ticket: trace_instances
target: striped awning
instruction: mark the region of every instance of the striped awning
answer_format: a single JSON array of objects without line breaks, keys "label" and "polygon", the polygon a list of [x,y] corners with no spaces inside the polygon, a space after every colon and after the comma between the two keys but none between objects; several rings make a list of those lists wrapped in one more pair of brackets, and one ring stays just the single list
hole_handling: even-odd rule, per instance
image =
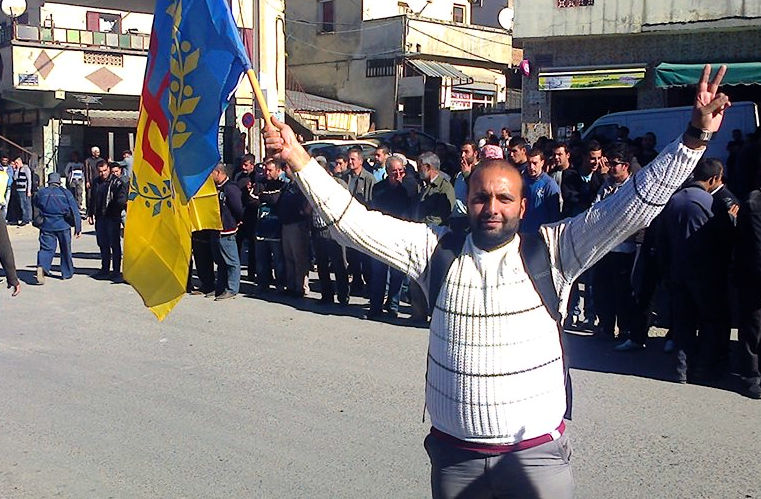
[{"label": "striped awning", "polygon": [[472,83],[473,79],[458,69],[453,65],[448,63],[419,59],[407,59],[407,62],[424,75],[429,77],[450,79],[456,84],[467,84]]}]

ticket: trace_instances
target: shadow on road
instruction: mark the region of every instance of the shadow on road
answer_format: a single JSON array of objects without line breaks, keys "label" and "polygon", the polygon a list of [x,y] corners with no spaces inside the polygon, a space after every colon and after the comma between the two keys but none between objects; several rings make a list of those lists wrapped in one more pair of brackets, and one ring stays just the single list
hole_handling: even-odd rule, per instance
[{"label": "shadow on road", "polygon": [[[612,348],[619,343],[609,340],[603,340],[590,336],[585,336],[566,332],[564,342],[571,368],[578,370],[633,376],[676,383],[675,354],[667,354],[663,352],[665,338],[649,338],[646,349],[627,352],[617,352]],[[730,373],[700,385],[741,393],[743,386],[740,378],[733,368]],[[732,341],[730,358],[736,358],[737,341]]]}]

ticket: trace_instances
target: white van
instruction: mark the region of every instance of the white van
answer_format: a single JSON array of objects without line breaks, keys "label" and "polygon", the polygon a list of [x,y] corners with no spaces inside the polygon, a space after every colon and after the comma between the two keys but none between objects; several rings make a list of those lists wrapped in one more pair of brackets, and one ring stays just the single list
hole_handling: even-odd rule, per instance
[{"label": "white van", "polygon": [[486,136],[487,130],[492,129],[497,136],[500,136],[501,128],[506,128],[511,131],[512,135],[521,135],[521,112],[515,112],[513,113],[503,113],[487,114],[477,117],[473,126],[473,138],[477,141],[481,138]]},{"label": "white van", "polygon": [[[657,142],[656,149],[660,150],[684,132],[691,117],[692,106],[636,110],[608,114],[596,120],[583,134],[583,140],[598,137],[602,138],[601,142],[607,142],[615,140],[618,127],[625,126],[630,130],[629,139],[643,136],[646,132],[653,132],[656,136]],[[759,125],[759,119],[756,104],[752,102],[736,102],[727,110],[720,130],[709,143],[705,156],[719,158],[725,163],[728,155],[727,145],[732,139],[732,130],[739,129],[745,135],[754,132]]]}]

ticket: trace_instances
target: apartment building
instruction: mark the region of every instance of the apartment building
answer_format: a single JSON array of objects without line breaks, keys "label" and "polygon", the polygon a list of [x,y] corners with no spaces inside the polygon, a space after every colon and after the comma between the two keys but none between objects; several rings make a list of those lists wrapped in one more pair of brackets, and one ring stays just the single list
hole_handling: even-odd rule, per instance
[{"label": "apartment building", "polygon": [[[64,168],[72,151],[87,155],[91,146],[99,145],[103,156],[121,159],[121,151],[134,148],[139,104],[151,34],[154,0],[115,1],[63,0],[56,1],[28,0],[25,11],[12,19],[2,14],[0,33],[0,134],[33,155],[23,154],[30,162],[42,164],[46,173]],[[259,6],[257,1],[240,3],[233,7],[233,12],[252,61],[258,70],[271,110],[282,115],[285,101],[284,7],[282,0],[268,0]],[[248,84],[242,84],[236,94],[236,103],[226,115],[228,137],[237,136],[236,131],[242,128],[239,117],[253,109],[252,93]],[[23,150],[4,140],[0,148],[17,155]],[[258,149],[258,136],[254,132],[250,148]],[[224,135],[221,127],[220,144]]]},{"label": "apartment building", "polygon": [[505,0],[419,0],[415,1],[333,0],[290,0],[286,7],[288,62],[289,75],[304,91],[375,110],[373,124],[377,129],[414,128],[447,140],[470,136],[473,117],[484,110],[504,106],[508,92],[506,76],[512,67],[512,49],[511,32],[501,27],[473,24],[473,3],[478,7],[484,2],[507,7]]}]

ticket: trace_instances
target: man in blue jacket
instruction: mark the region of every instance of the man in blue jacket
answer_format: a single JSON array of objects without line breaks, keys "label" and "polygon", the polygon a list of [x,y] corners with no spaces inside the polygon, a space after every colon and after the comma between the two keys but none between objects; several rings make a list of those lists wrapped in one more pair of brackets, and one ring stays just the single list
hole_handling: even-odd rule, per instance
[{"label": "man in blue jacket", "polygon": [[217,188],[222,226],[222,230],[212,236],[212,254],[217,267],[216,279],[215,302],[235,297],[239,291],[240,281],[240,261],[237,247],[236,234],[244,213],[241,189],[229,179],[225,165],[220,162],[211,173]]},{"label": "man in blue jacket", "polygon": [[75,237],[79,239],[81,232],[81,220],[77,203],[71,192],[61,186],[61,177],[59,173],[51,173],[48,177],[48,186],[39,190],[34,197],[33,206],[39,211],[43,218],[39,236],[40,247],[37,258],[36,280],[39,285],[44,284],[45,276],[50,274],[51,266],[57,243],[60,249],[60,264],[62,279],[68,279],[73,276],[73,267],[71,245],[71,226],[69,222],[73,220],[75,231]]}]

